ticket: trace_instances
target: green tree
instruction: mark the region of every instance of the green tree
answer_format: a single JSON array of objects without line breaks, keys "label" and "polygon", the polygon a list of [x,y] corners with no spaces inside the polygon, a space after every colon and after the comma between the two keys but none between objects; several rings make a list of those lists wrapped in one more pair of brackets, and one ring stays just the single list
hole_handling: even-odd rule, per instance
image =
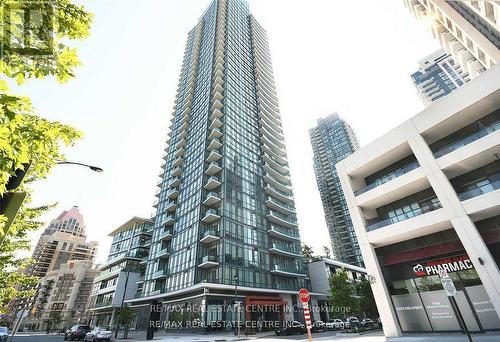
[{"label": "green tree", "polygon": [[323,252],[324,254],[323,256],[329,259],[331,258],[331,253],[330,249],[326,246],[321,247],[323,248]]},{"label": "green tree", "polygon": [[366,278],[362,278],[360,281],[356,282],[356,291],[358,296],[359,306],[360,311],[369,317],[373,318],[378,317],[378,312],[373,294],[370,283]]},{"label": "green tree", "polygon": [[12,298],[30,296],[34,293],[29,286],[37,282],[37,278],[29,277],[17,270],[28,265],[30,259],[18,258],[18,252],[30,248],[28,233],[40,228],[42,224],[36,219],[51,206],[28,208],[31,196],[30,184],[47,176],[51,169],[58,160],[64,159],[60,149],[65,145],[70,147],[82,134],[70,126],[44,119],[35,113],[29,98],[8,93],[7,79],[15,80],[21,86],[27,79],[42,79],[50,76],[54,77],[60,82],[65,82],[74,77],[74,68],[80,64],[75,48],[69,45],[73,40],[85,38],[89,35],[92,15],[79,6],[68,0],[34,1],[16,0],[0,0],[1,57],[0,62],[0,199],[6,195],[6,185],[10,178],[26,164],[30,164],[28,172],[19,188],[27,193],[27,198],[23,203],[14,221],[7,231],[5,224],[7,218],[0,214],[0,314],[5,313],[7,304]]},{"label": "green tree", "polygon": [[[8,77],[16,80],[18,84],[22,84],[26,79],[35,78],[41,79],[50,76],[55,76],[59,82],[65,82],[74,77],[74,68],[80,64],[77,54],[77,50],[68,44],[71,40],[82,39],[88,37],[93,16],[84,10],[83,6],[74,5],[71,0],[31,1],[21,0],[0,0],[0,13],[2,29],[1,41],[2,47],[2,58],[0,62],[0,73]],[[25,20],[26,16],[30,17],[29,22]]]},{"label": "green tree", "polygon": [[4,82],[0,80],[0,198],[5,194],[5,186],[13,170],[21,168],[23,164],[31,162],[31,166],[21,186],[29,195],[21,207],[16,218],[7,232],[4,228],[5,217],[0,217],[0,313],[5,312],[7,303],[13,298],[33,295],[31,291],[23,292],[26,285],[35,284],[37,279],[16,271],[28,265],[29,259],[19,257],[19,251],[30,249],[29,233],[40,228],[43,223],[36,220],[42,213],[50,208],[50,206],[42,206],[34,209],[28,207],[31,198],[29,184],[45,177],[58,160],[63,159],[61,151],[62,145],[71,145],[80,137],[80,133],[69,126],[46,120],[35,115],[29,99],[10,95]]},{"label": "green tree", "polygon": [[355,288],[354,286],[348,277],[347,271],[343,268],[331,275],[329,280],[330,284],[330,295],[328,300],[334,312],[337,312],[345,314],[351,312],[357,312],[357,306],[356,299],[352,296],[355,292]]},{"label": "green tree", "polygon": [[301,250],[302,255],[306,261],[307,262],[311,262],[314,258],[313,254],[314,252],[312,248],[306,244],[304,243],[302,243]]},{"label": "green tree", "polygon": [[135,316],[135,312],[131,307],[127,306],[123,306],[123,307],[116,309],[115,313],[117,325],[117,328],[115,336],[116,338],[121,325],[124,329],[123,338],[128,338],[128,332],[130,328],[130,326]]}]

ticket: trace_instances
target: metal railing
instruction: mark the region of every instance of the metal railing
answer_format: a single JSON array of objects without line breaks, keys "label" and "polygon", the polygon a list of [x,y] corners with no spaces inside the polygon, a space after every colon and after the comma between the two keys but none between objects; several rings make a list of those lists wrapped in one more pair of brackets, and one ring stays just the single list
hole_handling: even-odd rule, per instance
[{"label": "metal railing", "polygon": [[402,214],[394,217],[386,218],[376,222],[367,225],[366,227],[367,231],[371,231],[396,223],[430,212],[442,208],[441,203],[428,201],[429,202],[421,203],[419,208]]},{"label": "metal railing", "polygon": [[355,196],[357,196],[388,182],[405,174],[419,167],[420,165],[417,160],[413,162],[406,165],[387,174],[386,177],[377,179],[376,181],[366,186],[365,187],[354,192]]},{"label": "metal railing", "polygon": [[495,132],[500,128],[500,121],[497,121],[487,126],[483,126],[478,128],[476,132],[463,138],[453,142],[449,144],[434,152],[434,157],[437,158],[452,152],[481,138]]},{"label": "metal railing", "polygon": [[483,194],[487,193],[500,189],[500,180],[494,182],[480,186],[474,189],[468,191],[462,192],[458,194],[458,198],[462,201],[475,197],[479,196]]}]

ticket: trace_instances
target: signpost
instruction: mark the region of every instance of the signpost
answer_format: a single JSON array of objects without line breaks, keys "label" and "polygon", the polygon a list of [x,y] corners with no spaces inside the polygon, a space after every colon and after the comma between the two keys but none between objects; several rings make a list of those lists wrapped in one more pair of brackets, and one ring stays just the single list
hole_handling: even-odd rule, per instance
[{"label": "signpost", "polygon": [[442,285],[444,290],[445,290],[446,294],[450,299],[452,303],[455,308],[459,318],[460,323],[465,331],[470,342],[473,342],[472,338],[468,329],[465,321],[461,313],[458,305],[456,301],[455,296],[457,295],[457,291],[452,279],[448,274],[446,270],[440,270],[438,274],[439,274]]},{"label": "signpost", "polygon": [[307,289],[303,288],[299,290],[298,295],[299,299],[302,303],[303,305],[304,315],[308,336],[308,338],[309,342],[313,341],[312,340],[311,329],[311,321],[310,312],[308,304],[310,297],[310,295]]}]

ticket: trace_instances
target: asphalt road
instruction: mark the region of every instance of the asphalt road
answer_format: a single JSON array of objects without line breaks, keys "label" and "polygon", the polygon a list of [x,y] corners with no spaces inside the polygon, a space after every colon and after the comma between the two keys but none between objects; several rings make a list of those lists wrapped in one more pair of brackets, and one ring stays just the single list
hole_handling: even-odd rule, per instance
[{"label": "asphalt road", "polygon": [[[53,342],[51,341],[58,342],[63,342],[64,340],[64,335],[48,335],[42,334],[38,335],[31,335],[22,334],[14,336],[12,342]],[[10,336],[8,342],[10,342],[11,341]]]}]

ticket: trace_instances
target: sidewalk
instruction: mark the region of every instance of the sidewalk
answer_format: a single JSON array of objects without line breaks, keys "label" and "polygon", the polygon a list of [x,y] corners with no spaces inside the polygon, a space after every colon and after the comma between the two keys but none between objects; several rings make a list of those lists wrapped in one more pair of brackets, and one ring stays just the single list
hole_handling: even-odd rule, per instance
[{"label": "sidewalk", "polygon": [[[242,334],[239,339],[233,332],[212,334],[186,334],[166,333],[162,331],[155,333],[153,341],[165,341],[174,342],[172,341],[181,342],[187,341],[204,342],[212,342],[235,341],[245,341],[259,339],[270,336],[275,336],[274,332],[264,332],[246,336],[247,335]],[[128,339],[122,339],[122,333],[119,334],[119,338],[113,340],[116,341],[146,341],[146,331],[139,331],[137,332],[129,332]]]}]

